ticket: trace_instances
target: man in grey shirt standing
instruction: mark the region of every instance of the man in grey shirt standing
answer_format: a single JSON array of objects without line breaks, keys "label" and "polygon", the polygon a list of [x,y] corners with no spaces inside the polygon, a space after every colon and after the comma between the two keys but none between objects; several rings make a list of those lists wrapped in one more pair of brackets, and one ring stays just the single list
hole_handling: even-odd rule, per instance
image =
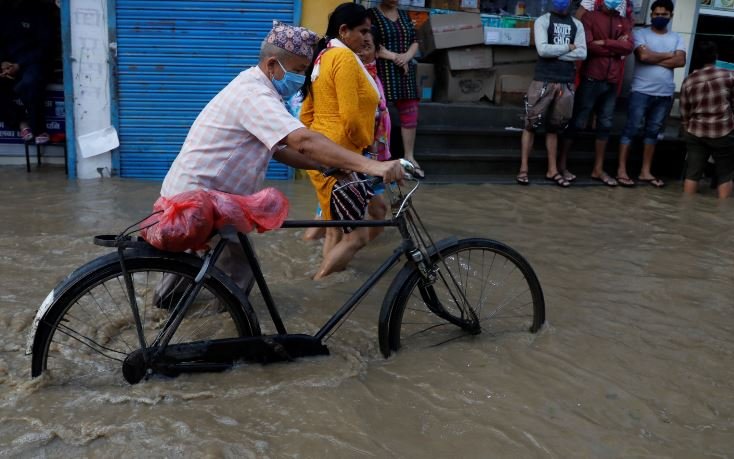
[{"label": "man in grey shirt standing", "polygon": [[651,27],[635,32],[635,53],[636,59],[630,96],[628,100],[628,114],[627,121],[620,140],[619,163],[616,179],[620,185],[630,187],[636,184],[629,176],[626,168],[632,140],[637,134],[644,122],[644,139],[643,162],[638,180],[656,187],[664,187],[664,182],[651,174],[651,167],[657,141],[672,106],[675,87],[673,69],[685,66],[686,58],[686,47],[680,35],[667,29],[669,23],[672,18],[674,6],[672,0],[656,0],[651,7]]},{"label": "man in grey shirt standing", "polygon": [[554,182],[560,187],[567,187],[571,184],[566,170],[558,170],[557,152],[558,148],[558,132],[565,129],[573,113],[574,95],[575,62],[586,59],[587,49],[584,28],[580,21],[568,14],[570,0],[551,0],[549,12],[539,17],[534,24],[535,44],[539,57],[535,70],[534,77],[525,96],[525,126],[521,141],[521,166],[515,181],[522,185],[529,185],[528,162],[537,129],[545,129],[548,160],[546,179]]}]

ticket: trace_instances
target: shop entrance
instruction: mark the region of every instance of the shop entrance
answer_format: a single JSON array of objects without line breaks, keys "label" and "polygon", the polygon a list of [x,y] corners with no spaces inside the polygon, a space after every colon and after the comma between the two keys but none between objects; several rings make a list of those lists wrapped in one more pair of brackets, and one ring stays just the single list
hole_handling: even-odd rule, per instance
[{"label": "shop entrance", "polygon": [[[63,161],[66,123],[64,102],[61,22],[59,6],[52,0],[0,0],[0,59],[10,71],[0,74],[0,162],[14,163],[25,154],[26,145],[34,156],[41,151],[44,157]],[[36,149],[36,142],[44,145]],[[8,67],[12,64],[17,64],[17,68]]]},{"label": "shop entrance", "polygon": [[[714,42],[718,45],[720,65],[724,67],[729,66],[730,70],[734,70],[734,1],[722,0],[709,0],[708,2],[704,0],[701,5],[695,35],[695,42],[696,44],[702,40],[709,40]],[[695,70],[701,67],[700,59],[696,54],[696,48],[694,44],[691,59],[691,71]]]}]

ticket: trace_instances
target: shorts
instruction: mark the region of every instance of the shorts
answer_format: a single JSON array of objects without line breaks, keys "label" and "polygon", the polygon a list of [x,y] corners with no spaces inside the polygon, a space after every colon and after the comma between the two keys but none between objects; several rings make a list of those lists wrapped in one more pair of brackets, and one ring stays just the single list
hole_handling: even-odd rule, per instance
[{"label": "shorts", "polygon": [[666,120],[673,104],[673,96],[652,96],[634,91],[629,94],[627,120],[620,139],[620,143],[626,145],[631,144],[632,140],[641,130],[643,133],[644,144],[649,145],[653,145],[657,144],[659,135],[663,131]]},{"label": "shorts", "polygon": [[717,138],[700,138],[687,133],[685,135],[687,150],[687,161],[685,179],[690,180],[697,181],[701,179],[705,167],[709,156],[713,156],[717,177],[719,183],[725,183],[734,179],[734,131],[726,136]]},{"label": "shorts", "polygon": [[[338,179],[332,190],[330,201],[330,206],[331,218],[334,220],[363,220],[370,200],[375,194],[371,187],[366,183],[367,177],[360,173],[353,172],[339,179]],[[342,232],[349,233],[353,231],[355,227],[344,227]]]},{"label": "shorts", "polygon": [[534,80],[531,83],[525,96],[525,130],[534,131],[541,127],[545,127],[547,132],[554,133],[564,130],[572,117],[574,100],[574,91],[572,83],[553,83]]}]

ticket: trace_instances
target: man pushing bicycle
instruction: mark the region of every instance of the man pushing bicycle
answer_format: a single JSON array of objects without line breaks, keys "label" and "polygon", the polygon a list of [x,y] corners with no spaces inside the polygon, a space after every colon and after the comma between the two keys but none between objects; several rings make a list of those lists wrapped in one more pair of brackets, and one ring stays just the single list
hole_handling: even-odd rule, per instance
[{"label": "man pushing bicycle", "polygon": [[[261,188],[271,157],[295,168],[315,170],[325,166],[355,171],[382,178],[384,182],[402,181],[404,173],[399,161],[378,162],[353,153],[331,141],[324,136],[308,129],[285,108],[284,101],[297,93],[305,81],[305,73],[311,62],[318,36],[310,30],[274,21],[273,27],[262,44],[258,65],[242,72],[214,97],[201,112],[190,129],[182,148],[166,176],[160,194],[167,197],[195,189],[215,190],[242,195],[253,194]],[[252,284],[252,277],[245,257],[239,244],[230,244],[219,259],[217,266],[232,277],[246,292]]]}]

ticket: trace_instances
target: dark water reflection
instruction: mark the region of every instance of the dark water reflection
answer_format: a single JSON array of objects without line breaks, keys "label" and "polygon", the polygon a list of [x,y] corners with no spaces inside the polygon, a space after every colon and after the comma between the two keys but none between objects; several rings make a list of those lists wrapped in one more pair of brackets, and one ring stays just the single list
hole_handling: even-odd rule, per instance
[{"label": "dark water reflection", "polygon": [[[60,387],[29,379],[29,359],[24,354],[25,336],[37,307],[51,288],[75,267],[106,251],[91,244],[91,235],[116,231],[146,214],[157,195],[157,183],[117,180],[67,182],[57,169],[29,174],[17,168],[0,168],[0,456],[62,456],[329,457],[732,457],[734,447],[734,200],[721,204],[709,195],[685,200],[674,185],[663,190],[495,186],[425,186],[415,203],[437,238],[448,234],[489,236],[515,246],[535,267],[545,291],[549,323],[540,335],[512,342],[483,340],[400,354],[386,361],[380,356],[376,340],[377,314],[386,284],[371,295],[330,342],[333,356],[283,365],[242,367],[226,373],[154,380],[136,386]],[[351,269],[319,285],[307,279],[319,261],[319,245],[301,243],[295,230],[287,230],[254,237],[286,322],[294,330],[313,332],[393,247],[395,234],[389,231],[359,256]],[[276,184],[292,198],[292,218],[309,218],[315,201],[307,182]]]}]

